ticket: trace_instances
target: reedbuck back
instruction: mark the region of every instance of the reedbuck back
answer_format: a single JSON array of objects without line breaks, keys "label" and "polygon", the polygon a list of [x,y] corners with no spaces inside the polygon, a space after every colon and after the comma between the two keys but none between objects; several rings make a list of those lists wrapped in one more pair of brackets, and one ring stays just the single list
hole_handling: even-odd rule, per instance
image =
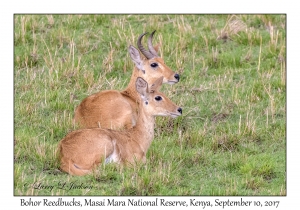
[{"label": "reedbuck back", "polygon": [[155,116],[169,116],[176,117],[182,115],[182,109],[176,105],[162,93],[158,91],[162,83],[163,77],[160,78],[149,87],[147,82],[143,79],[139,77],[136,81],[136,90],[141,100],[136,126],[127,130],[119,131],[108,129],[95,128],[91,129],[83,129],[74,131],[68,134],[59,144],[61,167],[62,170],[72,175],[84,175],[93,171],[102,161],[109,162],[114,162],[122,164],[133,164],[137,161],[146,162],[146,153],[154,137],[154,130]]},{"label": "reedbuck back", "polygon": [[102,91],[85,98],[76,109],[74,120],[81,128],[90,128],[97,127],[114,129],[131,128],[136,124],[139,99],[139,96],[135,88],[135,83],[138,77],[142,78],[149,84],[153,84],[158,78],[163,77],[163,83],[173,84],[178,82],[180,78],[178,74],[173,72],[164,62],[163,59],[159,57],[157,53],[158,47],[153,47],[152,40],[155,31],[153,31],[148,40],[148,46],[149,50],[146,50],[141,43],[142,39],[146,33],[140,35],[137,42],[139,50],[132,46],[129,47],[129,53],[131,58],[135,65],[129,84],[126,89],[122,91],[110,90]]}]

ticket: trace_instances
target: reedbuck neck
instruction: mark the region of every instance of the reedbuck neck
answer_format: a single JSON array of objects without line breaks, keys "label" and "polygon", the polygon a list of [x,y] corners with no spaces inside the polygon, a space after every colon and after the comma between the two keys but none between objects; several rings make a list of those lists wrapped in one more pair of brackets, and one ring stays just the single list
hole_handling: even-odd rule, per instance
[{"label": "reedbuck neck", "polygon": [[155,116],[170,116],[174,118],[182,114],[182,109],[176,105],[168,98],[162,93],[158,91],[162,85],[163,77],[162,77],[157,80],[149,87],[146,81],[142,78],[138,77],[136,81],[136,92],[140,95],[141,101],[139,106],[139,110],[137,122],[136,126],[131,129],[133,133],[137,136],[136,141],[139,142],[139,145],[143,145],[142,148],[147,151],[154,137]]},{"label": "reedbuck neck", "polygon": [[140,97],[139,112],[136,126],[130,129],[123,131],[119,131],[107,129],[102,129],[98,128],[77,130],[70,133],[60,142],[59,147],[61,163],[61,169],[66,172],[73,175],[84,175],[93,171],[102,161],[109,162],[114,162],[124,164],[133,164],[140,161],[145,162],[146,160],[146,153],[154,137],[154,116],[167,116],[176,117],[182,115],[182,109],[176,105],[162,93],[158,92],[163,80],[163,76],[157,80],[149,87],[147,82],[143,79],[138,77],[135,84],[135,88]]}]

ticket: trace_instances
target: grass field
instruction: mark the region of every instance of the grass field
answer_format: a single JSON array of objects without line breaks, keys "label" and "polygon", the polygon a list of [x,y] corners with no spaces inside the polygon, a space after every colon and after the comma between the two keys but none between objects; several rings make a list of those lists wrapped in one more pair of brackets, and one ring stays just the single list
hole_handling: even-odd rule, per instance
[{"label": "grass field", "polygon": [[[14,195],[286,195],[286,15],[14,15]],[[71,176],[60,171],[56,153],[58,142],[70,131],[76,129],[72,123],[75,108],[86,96],[102,90],[111,89],[123,90],[128,84],[134,65],[129,56],[127,49],[130,44],[136,45],[136,41],[141,32],[157,30],[153,43],[162,43],[160,54],[164,59],[166,64],[181,75],[180,83],[173,85],[164,85],[161,90],[177,104],[183,107],[183,116],[176,119],[156,117],[155,138],[147,154],[148,163],[134,168],[121,168],[113,164],[101,165],[96,173],[82,177]]]}]

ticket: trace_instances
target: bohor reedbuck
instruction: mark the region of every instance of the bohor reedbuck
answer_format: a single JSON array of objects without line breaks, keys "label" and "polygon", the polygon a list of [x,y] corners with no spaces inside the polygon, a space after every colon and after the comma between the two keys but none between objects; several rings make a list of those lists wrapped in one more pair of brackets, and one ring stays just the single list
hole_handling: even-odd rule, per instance
[{"label": "bohor reedbuck", "polygon": [[176,117],[182,115],[182,109],[174,103],[162,93],[159,90],[165,77],[161,77],[157,79],[150,86],[143,78],[139,77],[135,81],[136,96],[139,97],[138,111],[135,126],[129,129],[120,131],[110,129],[96,128],[89,128],[76,130],[67,134],[65,138],[58,144],[59,150],[61,166],[60,166],[62,170],[72,175],[84,175],[92,172],[101,162],[114,162],[127,165],[135,164],[137,162],[146,162],[146,154],[154,137],[154,132],[155,116],[169,116]]}]

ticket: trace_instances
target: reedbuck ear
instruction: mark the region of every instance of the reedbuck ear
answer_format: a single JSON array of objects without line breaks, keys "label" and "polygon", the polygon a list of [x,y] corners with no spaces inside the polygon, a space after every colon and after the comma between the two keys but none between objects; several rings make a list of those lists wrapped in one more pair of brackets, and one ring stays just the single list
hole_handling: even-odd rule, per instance
[{"label": "reedbuck ear", "polygon": [[156,46],[154,46],[155,51],[158,53],[159,49],[160,49],[161,45],[159,42]]},{"label": "reedbuck ear", "polygon": [[145,101],[147,99],[148,93],[148,84],[143,78],[139,77],[138,77],[136,81],[136,88],[137,92],[141,95],[141,98]]},{"label": "reedbuck ear", "polygon": [[143,68],[143,61],[140,55],[139,50],[138,51],[135,47],[134,48],[131,44],[128,49],[129,51],[130,56],[132,60],[135,64],[138,69],[142,71],[143,71],[144,75],[145,74],[145,70]]},{"label": "reedbuck ear", "polygon": [[150,89],[150,93],[151,92],[159,91],[159,90],[162,85],[164,76],[163,78],[163,76],[159,78],[151,85]]}]

